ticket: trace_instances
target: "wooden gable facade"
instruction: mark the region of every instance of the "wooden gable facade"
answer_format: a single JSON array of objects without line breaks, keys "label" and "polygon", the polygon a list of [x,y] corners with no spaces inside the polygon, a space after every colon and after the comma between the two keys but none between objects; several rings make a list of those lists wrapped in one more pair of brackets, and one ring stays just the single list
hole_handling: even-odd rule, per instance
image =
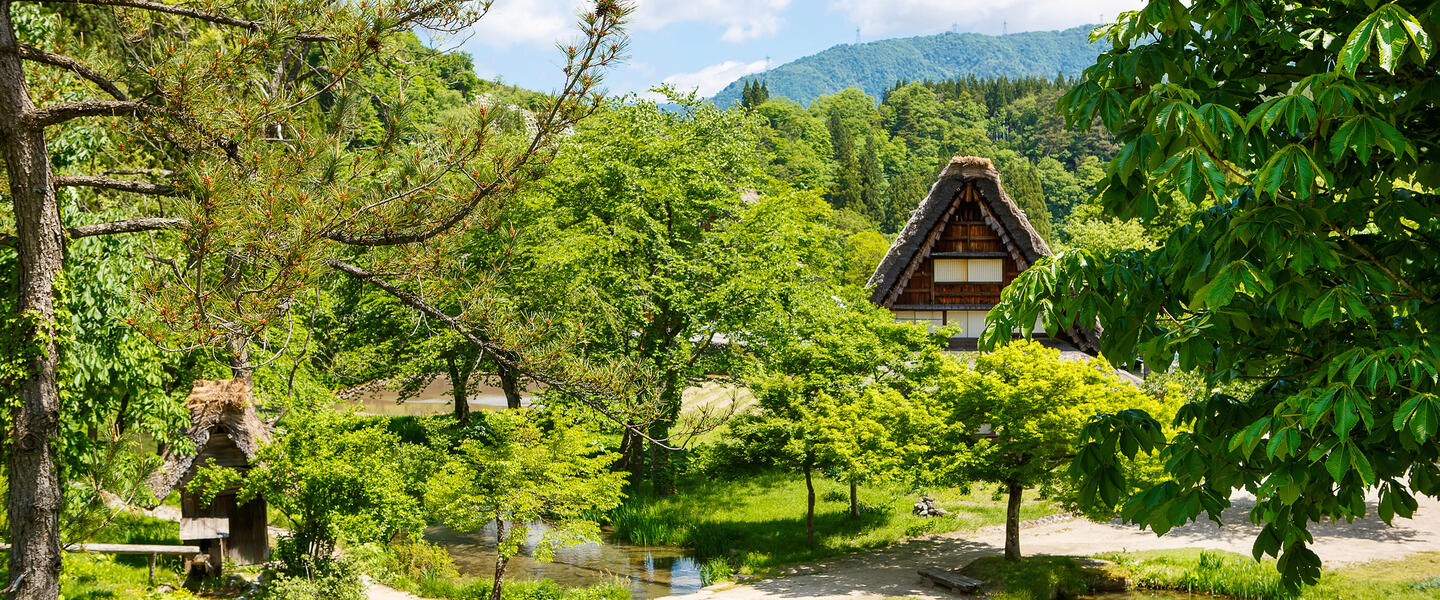
[{"label": "wooden gable facade", "polygon": [[[989,159],[975,157],[955,157],[943,171],[927,197],[918,206],[870,280],[873,302],[891,310],[898,320],[928,324],[933,329],[949,325],[961,330],[956,345],[973,345],[984,325],[985,314],[999,302],[1001,290],[1041,257],[1052,253],[1021,210],[1004,192],[998,172]],[[1066,332],[1067,341],[1082,349],[1092,349],[1095,341],[1085,332]]]}]

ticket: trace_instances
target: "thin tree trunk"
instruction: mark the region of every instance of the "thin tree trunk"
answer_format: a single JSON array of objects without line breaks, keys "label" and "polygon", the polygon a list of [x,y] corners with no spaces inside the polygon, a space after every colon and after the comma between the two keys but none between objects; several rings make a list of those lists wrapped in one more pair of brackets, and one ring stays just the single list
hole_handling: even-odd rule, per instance
[{"label": "thin tree trunk", "polygon": [[804,465],[803,469],[807,491],[807,511],[806,515],[807,535],[807,542],[810,548],[814,548],[815,544],[815,531],[814,520],[816,497],[813,483],[811,463],[808,459]]},{"label": "thin tree trunk", "polygon": [[1020,512],[1023,490],[1020,484],[1014,480],[1006,481],[1008,497],[1005,536],[1005,559],[1012,561],[1018,561],[1021,557],[1019,544]]},{"label": "thin tree trunk", "polygon": [[[501,600],[503,585],[503,581],[508,560],[503,554],[497,551],[493,583],[489,600]],[[503,520],[496,519],[496,530],[497,550],[504,545],[504,541],[505,529]]]},{"label": "thin tree trunk", "polygon": [[468,367],[463,367],[456,364],[456,357],[454,352],[446,355],[446,362],[452,385],[452,394],[454,402],[453,413],[457,422],[463,425],[470,425],[470,408],[468,402],[468,382],[470,371]]},{"label": "thin tree trunk", "polygon": [[55,282],[63,266],[64,237],[43,128],[28,123],[25,117],[34,107],[27,90],[12,21],[10,0],[0,0],[0,152],[3,152],[15,220],[19,287],[17,309],[21,319],[18,341],[28,349],[26,376],[19,384],[20,406],[12,411],[11,444],[8,460],[8,512],[10,541],[7,596],[15,600],[53,600],[58,597],[61,556],[59,540],[60,480],[53,441],[58,435],[59,396],[57,375],[58,349],[55,340],[59,334],[55,311]]},{"label": "thin tree trunk", "polygon": [[241,338],[232,338],[227,341],[227,348],[230,354],[229,360],[233,379],[238,381],[253,382],[253,366],[249,360],[248,353],[248,340]]},{"label": "thin tree trunk", "polygon": [[858,500],[857,495],[857,483],[853,479],[849,483],[850,513],[851,518],[858,518],[859,516]]},{"label": "thin tree trunk", "polygon": [[[662,497],[672,495],[676,492],[675,478],[670,455],[671,449],[652,442],[648,444],[650,451],[650,471],[652,486],[655,494]],[[663,440],[669,437],[669,421],[661,420],[651,426],[649,433],[652,438],[658,440]]]},{"label": "thin tree trunk", "polygon": [[646,448],[649,442],[639,435],[630,432],[631,438],[627,458],[627,464],[629,472],[628,483],[630,490],[637,490],[643,481],[645,464]]},{"label": "thin tree trunk", "polygon": [[[663,441],[669,439],[670,429],[678,417],[683,399],[683,389],[679,371],[672,369],[667,372],[664,388],[660,397],[663,412],[660,417],[650,428],[650,438]],[[675,474],[671,457],[672,449],[653,443],[651,445],[652,469],[651,473],[652,485],[657,495],[662,496],[673,495],[676,491]]]},{"label": "thin tree trunk", "polygon": [[501,386],[506,398],[508,409],[517,409],[521,407],[521,395],[519,389],[519,373],[514,369],[506,365],[497,363],[497,372]]}]

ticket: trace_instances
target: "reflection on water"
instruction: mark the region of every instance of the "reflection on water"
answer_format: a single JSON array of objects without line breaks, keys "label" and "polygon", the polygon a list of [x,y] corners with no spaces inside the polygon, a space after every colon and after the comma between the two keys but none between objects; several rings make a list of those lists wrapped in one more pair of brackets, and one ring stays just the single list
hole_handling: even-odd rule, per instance
[{"label": "reflection on water", "polygon": [[1088,600],[1198,600],[1202,598],[1209,599],[1217,598],[1216,596],[1160,591],[1139,590],[1135,591],[1104,594],[1084,597]]},{"label": "reflection on water", "polygon": [[[638,600],[694,592],[703,587],[698,564],[680,549],[665,547],[645,547],[616,543],[592,543],[556,549],[554,562],[542,562],[531,557],[544,529],[544,524],[532,524],[529,529],[529,538],[520,555],[511,560],[507,567],[507,579],[551,579],[566,587],[583,587],[615,579],[629,587],[633,598]],[[465,575],[488,578],[493,576],[495,553],[495,535],[493,525],[480,532],[466,533],[435,526],[426,530],[426,539],[445,547],[454,559],[459,571]]]}]

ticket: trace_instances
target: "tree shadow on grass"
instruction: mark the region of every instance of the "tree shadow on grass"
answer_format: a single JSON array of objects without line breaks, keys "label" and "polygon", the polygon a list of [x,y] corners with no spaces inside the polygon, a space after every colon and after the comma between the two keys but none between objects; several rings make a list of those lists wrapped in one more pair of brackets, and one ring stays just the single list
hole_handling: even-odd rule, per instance
[{"label": "tree shadow on grass", "polygon": [[945,591],[931,585],[918,575],[918,569],[926,567],[948,569],[957,568],[979,557],[1001,554],[1004,549],[976,541],[957,538],[928,538],[912,540],[894,546],[886,551],[841,558],[810,572],[788,577],[778,577],[755,582],[752,587],[765,595],[788,598],[838,597],[860,595],[873,595],[885,597],[930,597],[947,595]]}]

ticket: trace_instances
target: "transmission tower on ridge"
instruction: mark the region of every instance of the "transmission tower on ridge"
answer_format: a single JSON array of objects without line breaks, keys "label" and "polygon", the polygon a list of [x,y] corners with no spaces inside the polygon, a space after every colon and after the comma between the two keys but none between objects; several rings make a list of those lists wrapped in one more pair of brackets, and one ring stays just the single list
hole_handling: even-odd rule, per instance
[{"label": "transmission tower on ridge", "polygon": [[856,39],[855,43],[857,44],[861,44],[862,43],[861,34],[861,29],[857,26],[856,33]]}]

